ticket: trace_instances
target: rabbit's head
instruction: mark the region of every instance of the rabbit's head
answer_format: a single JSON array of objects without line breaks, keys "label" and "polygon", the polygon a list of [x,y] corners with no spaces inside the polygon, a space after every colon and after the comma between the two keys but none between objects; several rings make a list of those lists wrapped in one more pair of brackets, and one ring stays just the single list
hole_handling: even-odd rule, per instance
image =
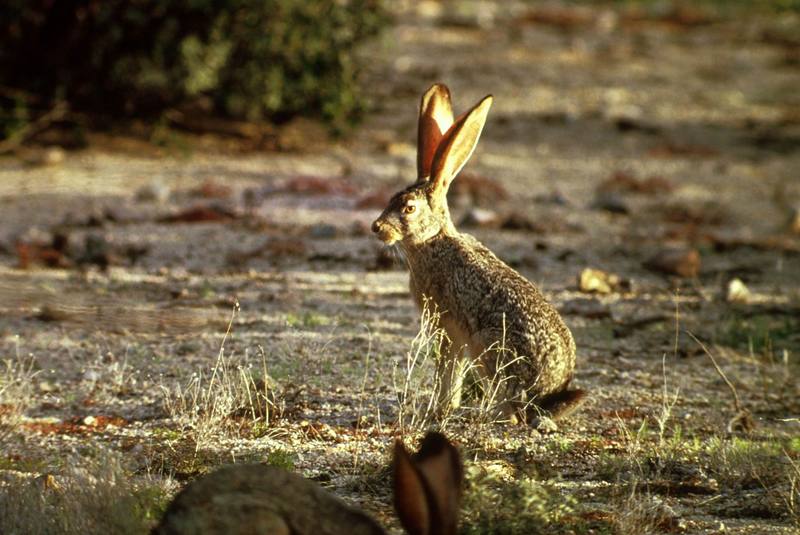
[{"label": "rabbit's head", "polygon": [[450,216],[446,197],[450,184],[470,157],[477,143],[492,102],[492,95],[486,96],[471,109],[454,120],[449,90],[443,84],[434,84],[422,97],[419,120],[417,165],[419,177],[414,184],[393,196],[385,210],[373,224],[372,229],[385,244],[390,245],[398,242],[402,245],[417,245],[442,232],[455,232]]}]

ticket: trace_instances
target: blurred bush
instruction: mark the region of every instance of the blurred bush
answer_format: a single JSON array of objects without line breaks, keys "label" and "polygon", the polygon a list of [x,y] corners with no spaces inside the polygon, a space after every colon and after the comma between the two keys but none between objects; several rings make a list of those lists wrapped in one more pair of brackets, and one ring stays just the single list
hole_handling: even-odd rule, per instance
[{"label": "blurred bush", "polygon": [[6,131],[27,116],[24,108],[34,102],[43,109],[65,99],[72,109],[112,115],[154,115],[167,108],[202,96],[213,103],[214,110],[236,118],[282,120],[298,114],[320,117],[338,130],[357,117],[363,106],[357,83],[358,60],[355,48],[389,23],[389,16],[381,0],[4,0],[0,6],[0,73],[5,114],[1,128]]}]

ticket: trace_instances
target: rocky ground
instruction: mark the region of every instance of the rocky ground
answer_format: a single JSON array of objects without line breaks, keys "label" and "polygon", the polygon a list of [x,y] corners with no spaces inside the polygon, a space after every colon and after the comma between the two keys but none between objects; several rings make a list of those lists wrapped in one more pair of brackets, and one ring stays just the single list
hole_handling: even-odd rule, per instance
[{"label": "rocky ground", "polygon": [[[0,437],[0,524],[2,532],[141,532],[153,523],[168,498],[185,482],[223,463],[256,460],[296,470],[376,515],[396,532],[386,466],[392,440],[401,435],[411,445],[427,427],[440,427],[457,441],[467,461],[468,482],[462,525],[467,533],[796,533],[800,524],[800,212],[800,20],[797,15],[656,4],[648,9],[495,2],[420,2],[399,7],[395,28],[370,50],[368,80],[375,110],[351,138],[332,140],[306,121],[293,122],[276,135],[274,151],[240,151],[238,141],[169,130],[154,143],[94,134],[89,150],[0,159]],[[573,331],[580,355],[575,383],[592,392],[585,409],[549,430],[493,424],[475,394],[463,409],[437,425],[425,413],[435,349],[409,299],[405,269],[368,229],[390,195],[413,179],[418,96],[436,80],[450,85],[458,114],[488,92],[496,97],[481,143],[451,192],[454,219],[545,291]]]}]

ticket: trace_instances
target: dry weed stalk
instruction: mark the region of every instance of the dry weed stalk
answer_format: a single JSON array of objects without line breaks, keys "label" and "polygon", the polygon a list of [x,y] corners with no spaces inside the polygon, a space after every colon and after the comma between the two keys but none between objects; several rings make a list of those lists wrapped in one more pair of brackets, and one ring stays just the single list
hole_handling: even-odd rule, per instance
[{"label": "dry weed stalk", "polygon": [[213,438],[240,434],[244,424],[266,430],[270,424],[271,410],[274,406],[274,393],[270,386],[265,353],[261,349],[261,379],[254,373],[252,367],[236,366],[225,353],[225,345],[239,306],[237,301],[234,307],[228,328],[223,338],[217,358],[209,376],[200,371],[194,374],[184,388],[178,385],[173,389],[163,387],[166,409],[173,419],[183,423],[190,430],[198,451],[213,444]]},{"label": "dry weed stalk", "polygon": [[397,368],[392,372],[398,404],[398,425],[404,435],[407,429],[422,430],[434,422],[436,415],[436,401],[439,396],[440,383],[428,369],[442,356],[444,349],[450,342],[444,330],[438,326],[440,315],[435,307],[429,307],[426,302],[420,316],[420,327],[407,352],[402,372],[401,383],[398,388]]},{"label": "dry weed stalk", "polygon": [[783,498],[786,504],[787,510],[791,519],[796,526],[800,527],[800,463],[794,460],[789,453],[784,448],[783,452],[788,461],[791,468],[788,475],[789,483],[789,488],[787,494]]},{"label": "dry weed stalk", "polygon": [[[439,325],[440,314],[433,303],[425,302],[420,317],[420,327],[407,353],[401,378],[398,382],[397,369],[393,378],[398,401],[398,424],[401,430],[422,430],[434,424],[443,430],[458,420],[466,420],[468,431],[478,438],[487,427],[505,420],[499,406],[510,396],[507,388],[513,377],[505,372],[521,357],[513,354],[505,344],[505,321],[502,338],[475,358],[471,357],[461,359],[458,365],[449,368],[450,377],[443,377],[444,370],[449,370],[443,359],[452,358],[447,349],[451,342],[446,333]],[[452,398],[444,399],[440,394],[443,382],[448,381],[454,385],[463,385],[468,377],[480,377],[475,385],[480,392],[471,399],[463,400],[457,412],[452,409]],[[483,368],[486,355],[493,355],[496,360],[491,375],[486,374]],[[453,388],[450,393],[453,397],[459,389]],[[465,419],[458,418],[459,414],[467,415]],[[536,402],[530,399],[529,405]]]},{"label": "dry weed stalk", "polygon": [[689,336],[699,345],[711,361],[716,371],[731,391],[732,395],[735,414],[729,421],[727,425],[727,431],[732,434],[738,431],[743,431],[750,434],[755,428],[755,423],[749,410],[742,405],[737,391],[735,387],[718,364],[712,353],[708,349],[693,333],[686,331]]},{"label": "dry weed stalk", "polygon": [[164,508],[168,497],[173,491],[174,481],[156,479],[151,476],[131,477],[123,469],[121,455],[101,450],[90,458],[72,457],[64,464],[68,467],[60,474],[48,474],[0,486],[0,533],[22,533],[39,534],[56,533],[65,535],[136,534],[145,533]]}]

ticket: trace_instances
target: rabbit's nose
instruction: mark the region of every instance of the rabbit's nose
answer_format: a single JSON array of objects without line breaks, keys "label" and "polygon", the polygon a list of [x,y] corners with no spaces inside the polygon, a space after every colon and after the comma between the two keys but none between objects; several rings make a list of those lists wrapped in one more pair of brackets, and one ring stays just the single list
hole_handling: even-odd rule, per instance
[{"label": "rabbit's nose", "polygon": [[380,232],[380,225],[379,220],[375,220],[377,221],[374,221],[371,227],[372,232],[376,233]]}]

